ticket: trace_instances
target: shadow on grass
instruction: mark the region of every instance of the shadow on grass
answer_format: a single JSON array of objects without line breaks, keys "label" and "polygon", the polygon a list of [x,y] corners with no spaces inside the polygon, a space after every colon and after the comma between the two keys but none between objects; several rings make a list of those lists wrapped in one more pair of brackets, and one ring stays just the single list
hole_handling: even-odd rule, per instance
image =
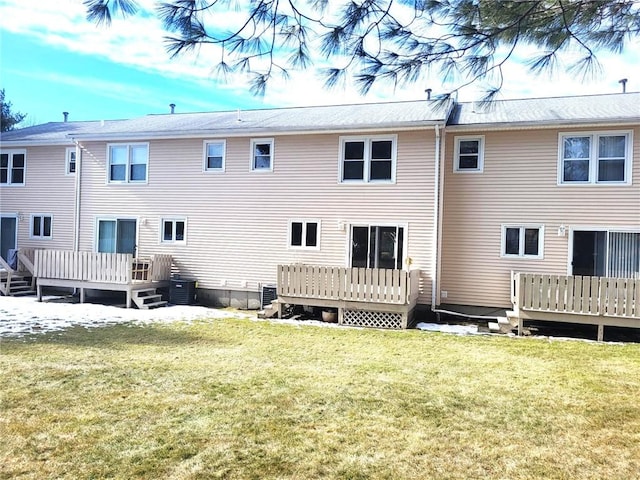
[{"label": "shadow on grass", "polygon": [[195,343],[217,345],[228,343],[213,335],[210,329],[203,331],[186,324],[178,326],[174,325],[109,325],[89,328],[82,326],[73,326],[62,330],[36,334],[28,334],[18,338],[12,338],[2,339],[5,346],[13,342],[20,343],[39,343],[62,344],[70,346],[114,349],[121,345],[177,346]]}]

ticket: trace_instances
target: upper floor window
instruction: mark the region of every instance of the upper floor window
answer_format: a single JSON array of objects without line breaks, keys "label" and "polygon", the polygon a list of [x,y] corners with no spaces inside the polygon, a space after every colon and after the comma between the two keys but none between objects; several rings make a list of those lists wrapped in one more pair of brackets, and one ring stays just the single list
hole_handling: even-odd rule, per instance
[{"label": "upper floor window", "polygon": [[145,183],[147,179],[148,151],[148,144],[144,143],[142,144],[113,144],[108,146],[108,156],[109,162],[108,181],[114,183]]},{"label": "upper floor window", "polygon": [[602,132],[594,133],[560,134],[559,159],[559,184],[607,184],[614,183],[631,184],[631,166],[632,160],[631,143],[632,132]]},{"label": "upper floor window", "polygon": [[397,136],[379,137],[341,137],[341,182],[395,182]]},{"label": "upper floor window", "polygon": [[463,137],[455,137],[455,146],[454,171],[459,172],[483,172],[484,143],[484,136],[477,136],[469,137],[465,136]]},{"label": "upper floor window", "polygon": [[290,237],[289,246],[293,248],[302,248],[319,249],[319,230],[320,222],[315,220],[313,221],[291,221],[289,229],[290,231]]},{"label": "upper floor window", "polygon": [[533,226],[519,225],[503,225],[502,230],[502,248],[501,256],[508,257],[543,258],[543,244],[544,230],[542,226],[537,225]]},{"label": "upper floor window", "polygon": [[225,158],[226,142],[223,140],[218,140],[214,141],[204,141],[204,171],[224,171],[225,167]]},{"label": "upper floor window", "polygon": [[186,220],[182,219],[163,219],[161,223],[162,227],[161,238],[161,243],[182,243],[186,241]]},{"label": "upper floor window", "polygon": [[31,238],[39,238],[43,239],[52,237],[52,215],[33,215],[31,223]]},{"label": "upper floor window", "polygon": [[272,171],[273,167],[274,139],[253,139],[251,142],[252,161],[251,165],[251,169],[255,171]]},{"label": "upper floor window", "polygon": [[76,147],[70,147],[66,149],[66,174],[71,175],[75,174],[76,170]]},{"label": "upper floor window", "polygon": [[0,154],[0,185],[25,185],[26,154],[26,150],[3,150]]}]

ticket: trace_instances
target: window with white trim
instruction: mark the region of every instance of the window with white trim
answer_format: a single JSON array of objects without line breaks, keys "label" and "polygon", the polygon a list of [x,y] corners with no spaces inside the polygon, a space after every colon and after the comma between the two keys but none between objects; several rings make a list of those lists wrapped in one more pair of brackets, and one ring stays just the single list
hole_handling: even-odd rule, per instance
[{"label": "window with white trim", "polygon": [[68,147],[66,150],[66,158],[65,165],[66,163],[65,171],[66,175],[74,175],[76,171],[76,147]]},{"label": "window with white trim", "polygon": [[7,186],[21,186],[25,185],[26,154],[26,150],[2,150],[0,153],[0,185]]},{"label": "window with white trim", "polygon": [[617,132],[575,133],[562,133],[559,137],[559,169],[558,176],[560,184],[631,184],[632,146],[632,133],[628,131],[615,131]]},{"label": "window with white trim", "polygon": [[213,141],[204,141],[204,170],[210,172],[222,172],[225,168],[225,164],[226,142],[223,140],[217,140]]},{"label": "window with white trim", "polygon": [[291,248],[310,249],[319,249],[320,227],[320,222],[317,220],[294,220],[289,222],[289,245]]},{"label": "window with white trim", "polygon": [[274,139],[251,139],[251,170],[256,171],[273,171],[274,142]]},{"label": "window with white trim", "polygon": [[397,146],[397,136],[356,137],[340,137],[340,182],[345,183],[390,183],[395,182]]},{"label": "window with white trim", "polygon": [[147,183],[147,172],[149,145],[146,143],[137,143],[135,144],[112,144],[108,145],[108,181],[111,183]]},{"label": "window with white trim", "polygon": [[484,136],[463,136],[459,137],[455,137],[454,172],[474,172],[479,173],[483,172],[484,148]]},{"label": "window with white trim", "polygon": [[161,243],[186,243],[186,220],[182,218],[183,219],[162,219],[161,224]]},{"label": "window with white trim", "polygon": [[501,256],[506,257],[529,258],[534,258],[538,259],[543,258],[543,249],[544,227],[540,225],[502,225],[502,237]]},{"label": "window with white trim", "polygon": [[52,237],[52,215],[42,215],[31,215],[31,222],[30,237],[36,239],[47,239]]}]

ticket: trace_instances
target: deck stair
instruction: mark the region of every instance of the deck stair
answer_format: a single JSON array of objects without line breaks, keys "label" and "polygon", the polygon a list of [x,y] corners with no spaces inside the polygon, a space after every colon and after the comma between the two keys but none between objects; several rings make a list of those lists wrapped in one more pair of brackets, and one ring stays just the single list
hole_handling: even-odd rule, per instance
[{"label": "deck stair", "polygon": [[265,305],[262,310],[257,313],[258,318],[264,319],[268,319],[273,318],[278,316],[278,306],[279,300],[278,299],[271,301],[270,305]]},{"label": "deck stair", "polygon": [[505,316],[500,316],[496,318],[497,322],[489,322],[489,327],[490,331],[503,334],[512,333],[518,326],[518,320],[515,316],[515,312],[511,311],[507,311]]},{"label": "deck stair", "polygon": [[0,293],[6,296],[24,296],[35,295],[36,293],[33,287],[33,283],[29,277],[14,273],[9,278],[4,271],[0,278]]},{"label": "deck stair", "polygon": [[157,290],[154,288],[146,288],[144,289],[136,290],[133,292],[132,299],[136,306],[140,309],[149,309],[158,308],[166,306],[168,302],[162,300],[162,295],[157,293]]}]

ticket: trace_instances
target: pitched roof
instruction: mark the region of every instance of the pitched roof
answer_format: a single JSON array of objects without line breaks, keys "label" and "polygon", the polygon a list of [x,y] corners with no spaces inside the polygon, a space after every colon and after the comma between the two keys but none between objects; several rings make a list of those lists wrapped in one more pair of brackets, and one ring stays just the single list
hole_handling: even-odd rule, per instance
[{"label": "pitched roof", "polygon": [[94,131],[105,125],[123,122],[123,120],[112,120],[103,122],[97,121],[57,122],[52,122],[0,133],[0,139],[3,144],[9,142],[22,142],[32,144],[52,145],[59,144],[72,144],[72,137]]},{"label": "pitched roof", "polygon": [[8,132],[2,135],[2,141],[44,142],[65,139],[65,135],[79,139],[103,139],[191,137],[247,135],[328,131],[350,131],[383,129],[420,128],[445,123],[450,113],[450,104],[423,100],[415,101],[347,105],[285,108],[180,114],[156,114],[131,119],[99,122],[67,122],[51,123]]},{"label": "pitched roof", "polygon": [[452,126],[507,126],[540,125],[593,123],[640,122],[640,93],[621,93],[615,94],[584,96],[541,98],[512,100],[500,100],[492,102],[485,107],[475,102],[466,102],[457,104],[454,109],[447,125]]},{"label": "pitched roof", "polygon": [[4,145],[38,145],[71,144],[73,139],[108,139],[117,140],[190,137],[267,135],[315,132],[339,132],[393,129],[422,128],[444,123],[455,128],[508,128],[528,126],[540,127],[563,124],[636,123],[640,122],[640,93],[618,94],[495,101],[484,108],[473,102],[458,103],[452,110],[452,104],[426,100],[364,104],[248,110],[175,114],[158,114],[123,120],[72,122],[53,122],[2,133],[0,139]]}]

